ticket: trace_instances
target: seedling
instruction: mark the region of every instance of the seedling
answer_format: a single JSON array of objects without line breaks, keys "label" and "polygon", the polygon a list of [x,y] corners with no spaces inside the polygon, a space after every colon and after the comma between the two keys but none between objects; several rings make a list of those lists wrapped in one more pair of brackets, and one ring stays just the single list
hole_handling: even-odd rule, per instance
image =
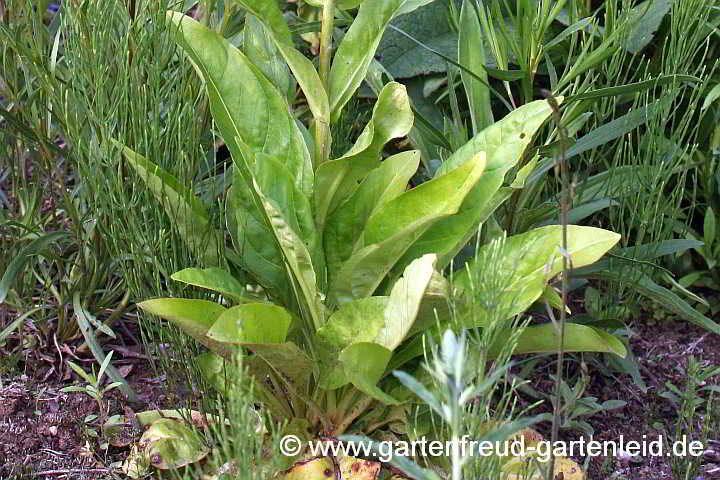
[{"label": "seedling", "polygon": [[88,383],[84,386],[69,386],[61,389],[60,391],[65,393],[70,392],[81,392],[86,394],[95,400],[98,406],[99,411],[98,415],[88,415],[84,420],[86,425],[98,419],[100,424],[104,423],[108,414],[108,407],[104,397],[106,393],[120,386],[121,382],[113,382],[104,387],[102,386],[104,373],[109,365],[114,352],[111,351],[104,359],[97,374],[93,364],[92,373],[87,373],[78,365],[70,361],[67,362],[72,369],[76,373]]}]

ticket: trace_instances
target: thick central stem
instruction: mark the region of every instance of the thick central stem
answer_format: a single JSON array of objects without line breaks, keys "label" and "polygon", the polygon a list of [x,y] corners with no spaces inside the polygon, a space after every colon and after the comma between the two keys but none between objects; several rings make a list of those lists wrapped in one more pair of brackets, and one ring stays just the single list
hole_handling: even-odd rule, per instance
[{"label": "thick central stem", "polygon": [[[325,0],[323,7],[320,37],[319,58],[319,76],[326,94],[330,99],[330,70],[332,51],[332,36],[334,25],[334,0]],[[318,121],[315,125],[314,134],[316,146],[316,166],[328,160],[330,156],[330,146],[331,140],[329,124],[321,124]]]},{"label": "thick central stem", "polygon": [[319,75],[324,88],[329,97],[330,94],[329,77],[331,60],[332,40],[332,36],[334,24],[334,0],[324,0],[322,18],[320,37],[319,58]]}]

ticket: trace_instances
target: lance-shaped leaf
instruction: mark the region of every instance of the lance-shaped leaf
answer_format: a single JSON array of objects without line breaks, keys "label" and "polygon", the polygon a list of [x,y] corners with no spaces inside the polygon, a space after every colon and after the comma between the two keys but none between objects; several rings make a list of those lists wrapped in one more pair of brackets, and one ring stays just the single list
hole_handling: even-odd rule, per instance
[{"label": "lance-shaped leaf", "polygon": [[211,225],[206,205],[172,175],[124,145],[122,149],[123,154],[130,165],[144,182],[172,220],[184,240],[195,253],[208,264],[216,266],[219,262],[216,241],[220,238],[220,233]]},{"label": "lance-shaped leaf", "polygon": [[372,294],[396,262],[419,237],[437,220],[457,212],[465,198],[481,176],[485,166],[484,154],[480,153],[468,162],[445,174],[404,193],[387,204],[369,219],[362,236],[362,248],[354,253],[343,265],[330,286],[330,299],[339,305],[357,298],[363,298]]},{"label": "lance-shaped leaf", "polygon": [[238,302],[248,301],[246,294],[246,290],[240,282],[228,272],[219,268],[208,268],[204,269],[194,268],[187,268],[170,275],[173,280],[215,291]]},{"label": "lance-shaped leaf", "polygon": [[384,314],[388,301],[388,297],[380,296],[361,299],[345,304],[329,318],[326,324],[315,333],[313,344],[315,346],[320,366],[319,382],[321,387],[329,389],[338,388],[348,383],[349,379],[343,364],[338,362],[338,356],[342,350],[356,342],[372,342],[384,326],[385,322]]},{"label": "lance-shaped leaf", "polygon": [[448,172],[404,193],[387,204],[370,218],[363,233],[363,245],[377,244],[402,232],[409,226],[417,222],[424,222],[430,218],[438,218],[446,215],[447,210],[456,210],[483,175],[487,164],[485,152],[481,152],[467,162]]},{"label": "lance-shaped leaf", "polygon": [[226,358],[231,358],[234,348],[230,345],[215,341],[205,335],[221,314],[226,311],[225,307],[216,303],[204,300],[175,298],[161,298],[143,301],[137,305],[144,311],[170,321],[196,340],[214,352]]},{"label": "lance-shaped leaf", "polygon": [[270,37],[284,58],[304,93],[311,111],[316,120],[328,122],[329,118],[329,109],[328,98],[316,70],[311,61],[294,47],[290,31],[277,4],[274,0],[234,0],[254,15],[264,24]]},{"label": "lance-shaped leaf", "polygon": [[355,192],[329,217],[324,230],[324,240],[328,273],[330,279],[342,263],[350,257],[360,236],[369,218],[387,203],[400,195],[406,190],[408,182],[417,169],[420,159],[419,151],[407,151],[390,157],[384,160],[380,166],[371,171]]},{"label": "lance-shaped leaf", "polygon": [[473,131],[475,133],[481,131],[493,123],[493,115],[490,102],[490,91],[488,85],[488,77],[485,69],[486,61],[485,48],[482,36],[482,31],[477,14],[472,2],[464,0],[461,8],[458,41],[458,62],[471,72],[484,81],[485,83],[470,75],[465,70],[461,70],[461,77],[468,101]]},{"label": "lance-shaped leaf", "polygon": [[674,292],[656,283],[645,273],[637,269],[626,268],[616,271],[590,271],[590,273],[581,273],[584,277],[620,282],[632,288],[641,295],[652,300],[686,320],[710,331],[720,335],[720,324],[702,314],[694,308]]},{"label": "lance-shaped leaf", "polygon": [[[622,357],[626,357],[627,351],[622,341],[616,337],[602,330],[592,327],[568,322],[565,326],[564,343],[564,352],[600,352],[613,353]],[[516,347],[512,354],[541,353],[553,353],[558,351],[560,338],[558,328],[552,323],[526,327],[519,336]],[[490,356],[495,358],[503,349],[502,340],[490,348]],[[507,335],[500,335],[500,339],[507,338],[512,334],[509,330]]]},{"label": "lance-shaped leaf", "polygon": [[218,342],[236,344],[259,343],[280,343],[285,341],[292,319],[291,315],[282,307],[266,303],[247,303],[224,310],[206,333],[207,337]]},{"label": "lance-shaped leaf", "polygon": [[[245,261],[243,266],[276,294],[287,298],[289,288],[282,265],[278,265],[278,246],[273,234],[269,219],[254,186],[256,177],[268,178],[262,173],[272,169],[277,174],[277,180],[288,184],[288,177],[295,188],[306,198],[312,197],[313,181],[312,161],[302,134],[290,112],[285,99],[259,69],[255,66],[237,49],[219,35],[178,12],[169,12],[169,19],[179,27],[173,30],[177,42],[185,50],[206,84],[212,114],[235,162],[234,186],[228,205],[241,211],[229,212],[228,217],[236,245]],[[283,198],[274,199],[283,212],[304,211],[283,203]],[[284,167],[279,169],[266,164],[270,158]],[[278,192],[291,187],[285,184]],[[312,234],[306,240],[313,244]]]},{"label": "lance-shaped leaf", "polygon": [[[300,130],[288,109],[287,102],[262,72],[237,49],[219,35],[191,19],[177,12],[169,12],[169,19],[177,25],[173,30],[176,41],[187,53],[206,85],[213,117],[231,153],[239,174],[234,177],[234,184],[243,187],[250,192],[256,168],[256,155],[262,153],[271,156],[289,172],[296,187],[307,197],[312,195],[313,177],[310,155]],[[260,209],[260,200],[253,197],[254,206]]]},{"label": "lance-shaped leaf", "polygon": [[[463,323],[468,328],[485,325],[489,315],[482,315],[482,308],[502,311],[506,318],[523,312],[543,294],[546,283],[562,270],[563,261],[562,242],[562,226],[554,225],[538,228],[523,234],[513,236],[505,240],[498,255],[484,255],[483,250],[493,248],[491,244],[483,247],[474,261],[468,262],[465,270],[457,274],[453,280],[453,286],[461,293],[472,295],[470,276],[474,270],[479,272],[491,268],[500,277],[496,282],[504,287],[499,298],[493,305],[488,305],[481,299],[475,303],[477,307],[471,317],[464,319]],[[593,227],[568,225],[567,253],[572,267],[580,267],[594,263],[620,240],[620,234]]]},{"label": "lance-shaped leaf", "polygon": [[233,385],[233,380],[241,378],[241,370],[234,361],[228,361],[212,352],[204,352],[194,358],[193,361],[202,377],[207,383],[219,392],[227,392],[227,387]]},{"label": "lance-shaped leaf", "polygon": [[[254,191],[248,188],[237,164],[233,169],[233,185],[228,192],[226,202],[226,216],[227,226],[244,269],[254,277],[258,284],[262,285],[269,295],[287,306],[291,303],[291,289],[286,270],[282,261],[282,254],[259,198]],[[256,205],[256,199],[260,206]]]},{"label": "lance-shaped leaf", "polygon": [[254,186],[255,190],[260,197],[276,239],[282,251],[287,266],[302,293],[316,329],[325,324],[325,314],[318,287],[318,279],[313,266],[313,260],[307,246],[298,236],[288,224],[284,216],[273,203],[270,199],[263,194],[256,182]]},{"label": "lance-shaped leaf", "polygon": [[477,230],[480,224],[508,197],[509,191],[499,191],[507,172],[521,160],[523,153],[540,127],[550,115],[552,111],[547,101],[535,101],[520,107],[482,131],[458,150],[441,165],[436,174],[438,176],[465,162],[479,152],[485,152],[487,165],[481,178],[465,200],[457,214],[441,220],[431,227],[404,256],[396,268],[402,268],[415,258],[427,253],[438,253],[438,269],[444,268]]},{"label": "lance-shaped leaf", "polygon": [[290,74],[287,64],[279,52],[276,45],[272,40],[268,30],[256,16],[250,14],[245,17],[245,24],[243,32],[243,51],[250,61],[262,71],[278,90],[282,94],[287,98],[288,103],[292,103],[294,99],[296,86],[294,79]]},{"label": "lance-shaped leaf", "polygon": [[343,107],[352,96],[366,76],[369,67],[384,32],[390,22],[395,16],[409,12],[433,0],[365,0],[360,6],[357,16],[338,47],[330,72],[330,99],[331,121],[337,120]]},{"label": "lance-shaped leaf", "polygon": [[20,250],[8,264],[5,271],[0,279],[0,304],[4,303],[12,285],[19,275],[26,271],[25,267],[28,261],[35,255],[39,254],[51,243],[69,235],[69,232],[49,232],[32,240],[29,244]]},{"label": "lance-shaped leaf", "polygon": [[396,282],[391,291],[384,313],[385,324],[375,337],[374,342],[392,351],[403,341],[415,322],[423,297],[432,277],[437,256],[433,254],[427,254],[411,263],[405,270],[403,276]]},{"label": "lance-shaped leaf", "polygon": [[260,153],[256,155],[255,180],[263,196],[271,200],[283,212],[283,217],[288,225],[307,246],[314,260],[321,264],[319,238],[316,229],[310,198],[292,182],[292,173],[274,157]]},{"label": "lance-shaped leaf", "polygon": [[[243,158],[254,158],[255,174],[251,179],[251,188],[244,188],[239,167],[235,168],[235,184],[228,194],[227,216],[228,226],[244,267],[276,298],[286,305],[292,304],[291,278],[296,269],[289,272],[282,260],[284,250],[271,219],[273,215],[287,226],[291,236],[299,241],[302,248],[306,248],[312,264],[316,265],[319,272],[324,273],[324,259],[319,235],[316,229],[309,200],[292,181],[291,175],[286,168],[273,157],[260,153],[253,155],[242,142],[238,140],[237,144],[243,153]],[[320,277],[320,285],[320,289],[324,284],[324,277]],[[272,203],[273,213],[267,211]]]},{"label": "lance-shaped leaf", "polygon": [[[285,99],[259,69],[241,52],[218,34],[179,12],[168,12],[168,17],[178,27],[171,29],[176,41],[188,55],[205,83],[208,93],[212,115],[236,163],[240,162],[243,153],[236,139],[241,140],[253,154],[262,152],[273,156],[290,171],[298,188],[308,197],[312,195],[313,175],[310,154],[298,126],[290,113]],[[247,184],[251,186],[250,171],[242,171]],[[241,170],[247,170],[251,165],[240,163]],[[246,163],[255,159],[245,159]]]},{"label": "lance-shaped leaf", "polygon": [[316,175],[316,190],[323,193],[316,196],[316,214],[319,225],[324,225],[324,219],[357,189],[359,182],[380,164],[383,146],[391,139],[402,137],[410,131],[413,121],[413,116],[405,87],[397,82],[390,82],[382,89],[375,104],[371,119],[351,149],[342,158],[326,162],[319,166]]}]

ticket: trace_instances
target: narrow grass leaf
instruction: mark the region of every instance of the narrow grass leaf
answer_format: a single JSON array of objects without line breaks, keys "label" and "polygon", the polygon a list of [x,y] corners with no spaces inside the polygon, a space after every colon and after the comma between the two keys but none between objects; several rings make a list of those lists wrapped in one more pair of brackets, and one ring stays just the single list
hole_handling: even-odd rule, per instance
[{"label": "narrow grass leaf", "polygon": [[41,254],[48,245],[70,235],[66,232],[50,232],[39,237],[23,248],[18,253],[12,260],[7,267],[0,281],[0,305],[4,302],[12,285],[23,270],[28,262],[33,256]]}]

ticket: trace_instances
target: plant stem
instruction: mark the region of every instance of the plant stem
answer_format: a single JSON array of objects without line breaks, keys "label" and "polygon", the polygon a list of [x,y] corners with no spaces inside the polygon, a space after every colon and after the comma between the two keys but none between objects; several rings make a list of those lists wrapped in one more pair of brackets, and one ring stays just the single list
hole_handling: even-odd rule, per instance
[{"label": "plant stem", "polygon": [[324,0],[322,18],[320,37],[319,58],[319,75],[325,91],[329,94],[329,76],[331,60],[332,38],[332,34],[334,23],[334,0]]},{"label": "plant stem", "polygon": [[[325,0],[323,7],[320,37],[319,58],[319,76],[328,98],[330,97],[330,87],[329,82],[332,51],[332,36],[334,25],[334,0]],[[330,153],[330,144],[331,140],[329,124],[322,119],[316,119],[314,127],[315,153],[316,167],[329,159]]]},{"label": "plant stem", "polygon": [[[567,244],[567,231],[571,194],[567,170],[566,158],[567,133],[561,124],[561,116],[557,102],[550,92],[544,92],[553,111],[553,115],[561,142],[558,163],[558,168],[562,186],[560,212],[560,221],[562,228],[562,259],[563,263],[562,274],[562,300],[559,324],[559,342],[557,356],[557,365],[555,382],[553,419],[551,437],[551,453],[558,438],[561,406],[560,402],[562,397],[560,387],[563,371],[566,310],[569,284],[568,279],[569,269],[573,267],[570,262]],[[552,453],[546,480],[553,480],[555,467],[555,457]]]},{"label": "plant stem", "polygon": [[357,404],[349,411],[347,416],[336,428],[336,435],[340,435],[344,433],[356,419],[370,407],[374,400],[373,398],[366,395],[360,398]]}]

